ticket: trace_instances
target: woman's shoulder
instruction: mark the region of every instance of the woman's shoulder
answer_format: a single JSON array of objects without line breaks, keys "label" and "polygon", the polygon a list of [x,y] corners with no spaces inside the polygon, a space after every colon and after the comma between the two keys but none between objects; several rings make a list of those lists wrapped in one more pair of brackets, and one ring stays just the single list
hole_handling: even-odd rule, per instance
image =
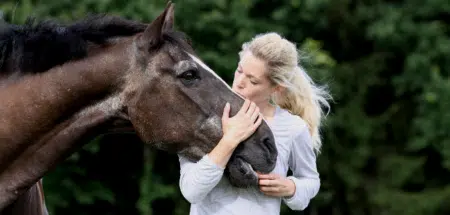
[{"label": "woman's shoulder", "polygon": [[292,136],[296,136],[304,131],[307,131],[308,129],[307,123],[299,116],[291,113],[287,110],[280,107],[277,107],[277,113],[276,111],[277,117],[277,121],[278,127],[288,131],[291,135]]}]

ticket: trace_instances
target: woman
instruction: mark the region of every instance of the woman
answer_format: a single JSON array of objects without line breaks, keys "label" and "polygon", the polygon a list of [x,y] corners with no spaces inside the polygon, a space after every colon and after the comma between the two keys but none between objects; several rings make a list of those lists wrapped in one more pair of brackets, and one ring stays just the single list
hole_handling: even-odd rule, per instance
[{"label": "woman", "polygon": [[[318,192],[320,185],[319,175],[316,166],[316,152],[320,152],[321,140],[319,130],[323,116],[321,104],[329,108],[327,99],[331,98],[325,89],[317,87],[298,64],[299,58],[296,46],[276,33],[259,34],[249,42],[243,44],[239,64],[235,73],[232,89],[247,99],[238,114],[229,118],[229,104],[225,106],[222,119],[223,137],[215,148],[196,163],[191,162],[179,155],[181,169],[180,188],[183,195],[191,204],[190,215],[237,214],[259,214],[272,215],[279,214],[281,201],[293,210],[302,210],[306,208],[311,200]],[[226,165],[231,155],[238,144],[252,134],[261,122],[260,113],[265,118],[274,133],[278,154],[276,168],[269,174],[259,174],[259,188],[240,188],[232,187],[226,177],[222,177]],[[293,172],[292,176],[286,177],[289,169]]]}]

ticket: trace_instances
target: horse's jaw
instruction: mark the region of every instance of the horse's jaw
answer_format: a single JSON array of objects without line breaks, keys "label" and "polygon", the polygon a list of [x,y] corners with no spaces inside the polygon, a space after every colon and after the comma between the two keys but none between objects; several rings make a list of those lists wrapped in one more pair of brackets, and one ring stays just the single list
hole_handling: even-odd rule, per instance
[{"label": "horse's jaw", "polygon": [[225,173],[225,174],[228,178],[230,182],[233,186],[241,188],[245,188],[255,186],[259,185],[258,184],[258,175],[251,164],[244,160],[240,158],[235,158],[233,162],[229,162],[226,168]]}]

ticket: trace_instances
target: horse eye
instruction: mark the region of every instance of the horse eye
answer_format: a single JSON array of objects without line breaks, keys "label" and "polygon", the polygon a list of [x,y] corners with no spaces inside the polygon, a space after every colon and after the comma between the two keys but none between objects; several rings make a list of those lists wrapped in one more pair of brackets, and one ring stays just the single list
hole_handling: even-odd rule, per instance
[{"label": "horse eye", "polygon": [[191,70],[193,69],[189,70],[188,70],[184,72],[179,76],[182,80],[183,83],[186,84],[190,84],[197,79],[199,79],[198,75],[196,70]]},{"label": "horse eye", "polygon": [[181,74],[181,78],[185,79],[186,80],[193,80],[198,78],[197,73],[195,70],[188,70],[186,71]]}]

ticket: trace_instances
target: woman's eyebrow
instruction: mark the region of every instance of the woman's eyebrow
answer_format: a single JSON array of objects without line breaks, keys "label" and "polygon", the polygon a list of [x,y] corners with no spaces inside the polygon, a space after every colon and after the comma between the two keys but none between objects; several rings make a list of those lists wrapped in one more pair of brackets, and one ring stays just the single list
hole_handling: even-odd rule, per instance
[{"label": "woman's eyebrow", "polygon": [[254,80],[255,81],[259,81],[259,79],[254,76],[250,74],[247,74],[247,78],[248,76],[249,78]]},{"label": "woman's eyebrow", "polygon": [[[254,81],[258,81],[260,80],[256,77],[250,74],[244,74],[249,78],[256,80]],[[242,71],[244,73],[245,73],[243,67],[242,69],[241,63],[238,63],[238,69]]]}]

